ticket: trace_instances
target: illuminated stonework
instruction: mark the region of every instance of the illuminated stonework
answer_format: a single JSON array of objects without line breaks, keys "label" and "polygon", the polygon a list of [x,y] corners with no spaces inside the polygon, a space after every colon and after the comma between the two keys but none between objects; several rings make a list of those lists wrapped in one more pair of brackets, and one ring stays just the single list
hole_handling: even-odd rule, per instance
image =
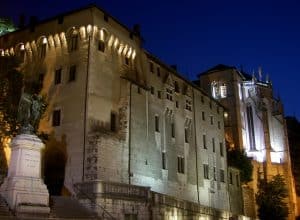
[{"label": "illuminated stonework", "polygon": [[[252,191],[252,199],[257,191],[257,182],[259,178],[270,178],[276,174],[280,174],[284,176],[289,192],[288,204],[290,213],[289,219],[294,219],[295,214],[297,216],[294,182],[291,172],[291,168],[289,156],[289,148],[286,133],[286,128],[282,105],[280,101],[273,96],[272,85],[267,76],[264,82],[260,76],[260,81],[254,77],[242,72],[235,68],[223,65],[219,65],[200,75],[200,86],[210,93],[214,98],[219,99],[222,104],[226,107],[228,114],[224,115],[226,139],[228,147],[238,147],[244,149],[249,157],[253,159],[254,170],[253,173],[253,181],[248,184]],[[217,81],[227,85],[227,97],[220,99],[219,92],[220,90]],[[245,207],[245,214],[249,216],[255,216],[255,207]],[[206,86],[210,84],[212,88]]]},{"label": "illuminated stonework", "polygon": [[[96,7],[92,6],[36,25],[33,31],[26,29],[7,35],[8,39],[0,38],[1,56],[15,56],[23,61],[20,67],[25,76],[37,79],[43,84],[42,93],[47,95],[48,107],[39,127],[40,131],[52,134],[58,139],[65,137],[67,149],[67,157],[64,186],[73,195],[79,194],[75,185],[80,189],[93,193],[96,202],[103,205],[117,219],[124,219],[127,214],[142,219],[149,219],[151,212],[155,219],[181,219],[187,216],[206,219],[219,217],[227,219],[233,214],[229,211],[234,209],[236,214],[241,215],[243,211],[236,205],[229,203],[228,174],[224,125],[231,120],[229,112],[225,123],[223,106],[208,95],[198,86],[185,79],[174,70],[146,51],[141,46],[142,40],[138,31],[129,29]],[[222,81],[219,85],[218,95],[222,100],[230,96],[229,84]],[[236,184],[232,189],[238,199],[241,194],[241,184]],[[87,200],[81,199],[87,205],[91,205]],[[237,170],[235,174],[238,180],[240,175]],[[92,207],[101,214],[99,208]]]}]

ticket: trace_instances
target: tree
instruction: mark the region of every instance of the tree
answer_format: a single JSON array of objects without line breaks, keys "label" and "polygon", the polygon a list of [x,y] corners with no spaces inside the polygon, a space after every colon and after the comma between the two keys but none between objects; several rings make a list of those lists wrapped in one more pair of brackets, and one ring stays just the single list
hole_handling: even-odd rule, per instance
[{"label": "tree", "polygon": [[4,150],[5,143],[8,139],[17,134],[18,127],[17,116],[18,103],[19,101],[23,84],[23,77],[21,73],[17,69],[18,64],[17,60],[11,57],[1,57],[0,62],[0,148],[0,174],[5,175],[7,168],[7,164],[5,155]]},{"label": "tree", "polygon": [[242,183],[246,183],[252,181],[252,178],[253,166],[250,158],[248,158],[244,150],[241,150],[237,148],[230,148],[232,149],[228,149],[227,156],[228,165],[236,168],[240,170],[240,178]]},{"label": "tree", "polygon": [[[39,94],[42,85],[39,81],[31,76],[26,76],[19,71],[20,61],[17,57],[11,56],[0,57],[0,176],[6,175],[7,169],[7,164],[4,149],[7,141],[17,134],[20,127],[19,123],[17,119],[19,102],[21,96],[22,90],[30,94]],[[43,100],[45,104],[45,97]]]},{"label": "tree", "polygon": [[4,18],[0,18],[0,36],[1,36],[7,33],[12,32],[16,30],[16,28],[12,21],[11,20],[11,19]]},{"label": "tree", "polygon": [[270,181],[264,180],[266,179],[261,179],[258,184],[258,191],[256,195],[256,200],[258,207],[258,215],[260,219],[265,220],[274,220],[272,219],[281,220],[286,219],[288,215],[288,207],[286,203],[284,201],[287,196],[287,191],[285,183],[283,177],[280,175],[276,175]]}]

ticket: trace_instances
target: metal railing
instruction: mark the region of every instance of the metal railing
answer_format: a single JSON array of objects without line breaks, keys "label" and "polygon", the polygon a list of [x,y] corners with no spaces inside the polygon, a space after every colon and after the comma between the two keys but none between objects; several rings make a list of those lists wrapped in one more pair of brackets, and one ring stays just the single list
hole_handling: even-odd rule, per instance
[{"label": "metal railing", "polygon": [[97,215],[102,218],[112,220],[116,220],[116,218],[106,210],[103,206],[99,204],[90,196],[85,192],[79,188],[80,187],[76,184],[73,184],[74,187],[78,193],[86,199],[88,199],[90,202],[92,207],[96,207],[100,209],[102,211],[102,215],[100,216],[97,211]]}]

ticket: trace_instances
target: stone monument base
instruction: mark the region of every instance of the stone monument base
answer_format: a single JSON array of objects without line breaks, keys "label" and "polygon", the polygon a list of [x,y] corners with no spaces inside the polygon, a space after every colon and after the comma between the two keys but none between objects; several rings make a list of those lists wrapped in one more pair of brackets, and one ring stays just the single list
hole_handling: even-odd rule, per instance
[{"label": "stone monument base", "polygon": [[49,203],[49,194],[46,186],[41,178],[41,150],[45,146],[38,137],[34,135],[22,134],[14,138],[11,145],[12,150],[10,163],[9,165],[8,174],[0,188],[0,193],[7,202],[11,210],[15,212],[17,216],[30,213],[34,215],[47,214],[50,212]]}]

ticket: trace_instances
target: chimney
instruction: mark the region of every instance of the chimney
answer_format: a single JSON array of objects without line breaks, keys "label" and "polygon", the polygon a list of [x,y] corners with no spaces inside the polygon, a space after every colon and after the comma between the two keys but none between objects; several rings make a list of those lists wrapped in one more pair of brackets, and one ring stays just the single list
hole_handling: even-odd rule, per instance
[{"label": "chimney", "polygon": [[36,24],[37,24],[38,20],[37,16],[30,16],[29,24],[30,26],[30,31],[33,32],[34,32]]},{"label": "chimney", "polygon": [[141,36],[141,30],[139,29],[141,29],[139,24],[135,24],[133,27],[133,33],[137,35],[137,36]]},{"label": "chimney", "polygon": [[22,13],[19,17],[19,22],[18,26],[20,29],[25,27],[25,15],[23,14]]},{"label": "chimney", "polygon": [[176,71],[177,71],[177,65],[175,64],[171,65],[170,67]]}]

